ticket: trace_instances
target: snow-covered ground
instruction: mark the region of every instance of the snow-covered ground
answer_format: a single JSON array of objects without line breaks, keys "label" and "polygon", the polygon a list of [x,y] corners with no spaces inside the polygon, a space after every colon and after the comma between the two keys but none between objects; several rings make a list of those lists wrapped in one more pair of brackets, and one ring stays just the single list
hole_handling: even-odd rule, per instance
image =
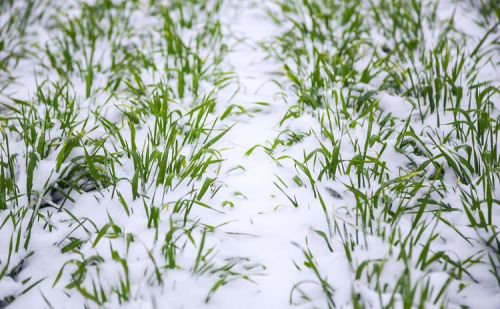
[{"label": "snow-covered ground", "polygon": [[498,5],[465,1],[312,1],[218,0],[196,1],[95,1],[0,1],[0,272],[0,308],[352,308],[500,308],[500,247],[498,227],[500,216],[499,88]]}]

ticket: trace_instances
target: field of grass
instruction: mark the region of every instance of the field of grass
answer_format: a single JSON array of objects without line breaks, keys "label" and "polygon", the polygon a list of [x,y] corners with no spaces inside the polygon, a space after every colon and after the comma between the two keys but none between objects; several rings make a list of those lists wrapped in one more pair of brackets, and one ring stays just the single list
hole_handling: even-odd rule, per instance
[{"label": "field of grass", "polygon": [[500,2],[491,0],[0,0],[0,308],[420,308],[500,308]]}]

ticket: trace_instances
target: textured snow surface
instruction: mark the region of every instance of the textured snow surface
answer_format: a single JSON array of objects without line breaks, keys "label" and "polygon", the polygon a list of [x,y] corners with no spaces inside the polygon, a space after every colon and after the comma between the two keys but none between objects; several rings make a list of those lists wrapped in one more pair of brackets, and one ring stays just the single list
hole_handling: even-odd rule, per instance
[{"label": "textured snow surface", "polygon": [[[389,299],[396,289],[397,282],[407,267],[411,270],[410,284],[428,284],[434,296],[446,285],[446,307],[500,308],[500,287],[492,273],[484,238],[472,228],[461,206],[459,181],[454,173],[445,173],[443,180],[449,191],[442,197],[433,192],[431,197],[461,211],[443,213],[449,225],[437,220],[421,232],[421,240],[439,234],[432,242],[431,253],[442,252],[458,260],[477,259],[481,262],[467,268],[471,275],[447,282],[449,275],[439,262],[422,271],[417,258],[424,248],[421,242],[415,244],[412,258],[407,266],[398,257],[399,248],[380,235],[384,229],[389,234],[394,227],[391,223],[380,223],[378,230],[362,235],[355,210],[359,200],[347,188],[356,176],[355,172],[315,182],[315,190],[295,163],[324,143],[330,152],[332,147],[316,134],[322,130],[318,117],[326,117],[326,112],[305,113],[279,124],[292,105],[298,100],[283,72],[283,65],[262,47],[284,31],[273,22],[266,9],[276,9],[271,2],[263,1],[225,1],[220,16],[223,41],[229,48],[220,65],[223,71],[231,71],[237,80],[216,93],[216,106],[209,120],[213,121],[233,104],[245,107],[246,113],[234,113],[216,123],[217,130],[233,126],[214,146],[223,160],[217,167],[210,167],[205,176],[215,178],[219,189],[214,195],[207,193],[201,201],[210,208],[195,204],[190,213],[190,220],[185,229],[196,224],[209,228],[205,236],[200,228],[193,229],[192,238],[180,233],[175,268],[165,269],[163,242],[173,223],[183,221],[182,214],[172,212],[175,202],[189,195],[194,187],[200,188],[205,178],[182,184],[167,192],[155,186],[153,178],[143,192],[150,204],[160,209],[158,230],[148,227],[149,214],[143,198],[134,198],[129,180],[134,176],[134,160],[124,156],[116,171],[120,180],[113,189],[71,193],[71,198],[62,211],[46,210],[46,216],[33,224],[29,246],[10,254],[8,249],[18,237],[26,237],[12,222],[7,211],[0,212],[0,273],[8,261],[8,273],[16,265],[22,266],[18,274],[0,277],[0,301],[13,294],[16,298],[7,308],[92,308],[100,306],[85,298],[78,289],[67,287],[77,264],[71,262],[98,256],[102,259],[97,268],[90,264],[83,284],[90,292],[94,284],[103,287],[109,295],[104,308],[290,308],[328,308],[325,296],[314,272],[307,267],[304,253],[310,249],[319,272],[334,291],[335,307],[352,308],[353,294],[360,293],[365,303],[374,308],[380,308],[380,298]],[[420,123],[416,101],[381,90],[375,96],[382,114],[389,114],[401,130],[409,118],[418,130],[445,135],[449,127],[435,127],[433,115]],[[121,122],[127,109],[126,99],[119,95],[108,100],[104,93],[86,99],[84,83],[72,85],[82,109],[79,116],[83,121],[93,109],[112,123]],[[35,60],[21,60],[16,69],[17,81],[2,91],[2,97],[10,96],[28,100],[36,95],[37,82],[33,72],[39,69]],[[333,128],[331,133],[339,142],[342,160],[352,160],[358,152],[350,141],[365,145],[369,125],[366,121],[350,129],[346,120],[346,128]],[[40,191],[59,178],[67,163],[56,166],[62,145],[36,164],[31,190]],[[378,159],[386,163],[387,172],[391,179],[403,176],[400,168],[409,165],[409,155],[414,162],[424,162],[422,158],[412,154],[406,155],[396,150],[397,134],[387,140],[388,147]],[[210,290],[223,275],[216,271],[195,275],[193,269],[202,237],[206,237],[204,247],[214,249],[206,258],[216,269],[234,261],[233,272],[212,296]],[[136,43],[148,50],[144,37],[150,35],[154,38],[158,20],[151,12],[138,10],[129,20],[135,32],[129,43]],[[455,3],[443,1],[439,17],[444,19],[455,11],[461,29],[478,40],[487,30],[477,26],[461,7],[454,11]],[[8,141],[11,152],[18,154],[19,161],[16,182],[20,192],[27,192],[26,149],[22,140],[13,137]],[[358,278],[353,266],[376,260],[384,261],[377,279],[387,292],[380,295],[365,274]],[[55,34],[50,32],[49,21],[41,19],[30,25],[28,39],[41,46],[50,46]],[[126,259],[131,299],[121,303],[112,292],[124,278],[124,265],[112,252]],[[280,134],[285,129],[301,134],[301,140],[286,147],[276,147],[271,157],[267,151],[279,135],[284,142],[289,137]],[[152,117],[135,130],[136,145],[143,146],[156,122]],[[102,60],[103,68],[110,66],[110,41],[97,44],[95,57]],[[404,236],[412,227],[415,213],[398,218],[397,232]],[[361,238],[349,257],[345,254],[343,232]],[[153,84],[161,80],[161,73],[141,69],[139,73],[144,82]],[[68,17],[79,13],[77,2],[61,2],[57,10],[65,10]],[[69,234],[74,239],[85,240],[77,252],[60,252],[69,242]],[[95,245],[97,233],[112,221],[120,229],[119,236],[112,236],[112,226]],[[500,81],[499,74],[494,68],[485,67],[478,74],[496,82]],[[97,126],[86,137],[98,139],[107,133],[103,126]],[[130,130],[125,120],[121,131],[126,143],[133,144]],[[83,148],[74,148],[64,162],[85,155]],[[500,210],[496,201],[493,206],[493,225],[499,226]],[[189,92],[180,102],[172,103],[171,109],[186,110],[182,104],[191,98]],[[384,45],[384,36],[373,30],[373,44]],[[106,82],[106,73],[105,69],[94,77],[95,85]],[[186,144],[180,153],[189,158],[196,147]],[[453,122],[453,114],[441,114],[440,123]],[[27,292],[23,281],[41,281]],[[332,227],[325,218],[325,211],[330,219],[342,233],[333,233]],[[365,89],[377,89],[381,80],[375,78]],[[370,128],[372,135],[384,133],[376,123]],[[106,140],[106,147],[119,146],[120,140]],[[371,194],[380,189],[377,183],[364,191]],[[44,79],[57,80],[57,73],[45,73]],[[500,185],[491,193],[496,200],[500,199]],[[159,267],[162,284],[157,283],[155,266]],[[319,163],[311,164],[311,170],[317,177]],[[122,199],[133,212],[129,217],[124,209]],[[401,296],[393,307],[404,308]],[[423,143],[431,144],[430,138],[421,133]],[[167,59],[156,58],[159,68]],[[202,82],[201,88],[209,91],[211,86]],[[367,155],[378,154],[376,145]],[[418,192],[414,200],[425,197],[423,192]],[[424,307],[437,307],[441,304],[426,303]],[[20,202],[28,204],[28,197],[21,196]],[[293,178],[300,174],[301,187]],[[433,36],[430,32],[428,44],[432,45]],[[451,169],[443,158],[441,165]],[[494,118],[499,116],[497,103]],[[47,221],[55,227],[48,230]],[[310,299],[301,299],[302,292]],[[57,126],[51,133],[57,136]],[[363,59],[357,65],[363,68]]]}]

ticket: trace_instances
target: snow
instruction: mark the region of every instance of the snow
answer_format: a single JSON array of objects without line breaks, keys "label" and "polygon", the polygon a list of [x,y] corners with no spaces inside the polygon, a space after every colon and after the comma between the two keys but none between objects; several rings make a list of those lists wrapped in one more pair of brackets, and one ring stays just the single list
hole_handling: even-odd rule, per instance
[{"label": "snow", "polygon": [[413,109],[412,104],[403,98],[399,97],[400,96],[391,95],[386,92],[383,92],[378,95],[379,103],[379,108],[385,112],[390,113],[394,116],[398,118],[403,119],[407,118],[411,113]]},{"label": "snow", "polygon": [[[118,181],[115,192],[106,189],[100,194],[89,192],[73,193],[73,201],[64,212],[53,212],[48,220],[55,228],[49,233],[41,224],[34,226],[29,250],[21,249],[13,255],[9,265],[16,265],[32,251],[17,279],[6,276],[0,279],[0,299],[21,293],[24,287],[20,282],[31,277],[43,279],[35,288],[17,298],[8,308],[45,307],[45,299],[57,308],[75,308],[84,303],[83,297],[73,291],[66,293],[63,288],[80,261],[91,256],[100,256],[105,260],[97,267],[89,267],[87,277],[103,279],[98,283],[108,287],[116,286],[124,270],[118,258],[127,258],[132,297],[129,303],[121,304],[114,298],[107,303],[106,308],[286,308],[302,301],[291,293],[297,283],[315,280],[313,273],[305,271],[303,250],[311,249],[322,273],[330,281],[335,292],[336,306],[351,307],[351,297],[354,291],[363,293],[363,298],[377,308],[379,301],[376,289],[364,275],[357,279],[338,236],[329,239],[334,252],[330,251],[316,231],[329,231],[324,212],[305,177],[300,178],[307,185],[300,187],[289,180],[298,173],[292,159],[302,159],[304,153],[318,147],[318,139],[311,132],[319,132],[320,126],[313,114],[306,114],[283,125],[295,132],[304,132],[304,138],[301,142],[286,149],[278,149],[273,155],[284,159],[276,163],[261,146],[248,155],[248,150],[258,144],[270,146],[283,129],[279,123],[295,99],[292,93],[284,93],[289,100],[282,100],[284,78],[275,73],[283,71],[281,65],[259,47],[259,43],[271,40],[280,30],[265,14],[265,0],[258,2],[229,1],[223,15],[224,32],[230,51],[223,64],[238,77],[238,84],[232,84],[218,93],[216,114],[220,115],[232,104],[238,104],[248,110],[261,109],[254,115],[232,115],[223,121],[224,125],[236,124],[216,145],[224,160],[217,181],[223,185],[209,203],[215,210],[198,207],[192,209],[192,218],[201,218],[202,224],[219,227],[207,237],[207,247],[216,248],[213,262],[219,265],[232,258],[244,258],[246,262],[236,270],[243,272],[251,269],[251,281],[242,279],[231,281],[224,286],[206,303],[207,292],[215,282],[213,277],[193,275],[190,271],[198,249],[185,235],[179,238],[185,249],[178,257],[179,268],[166,272],[164,286],[151,284],[154,274],[151,259],[161,259],[164,237],[179,214],[173,214],[170,203],[187,195],[191,188],[184,184],[166,194],[161,188],[147,187],[148,202],[161,210],[160,236],[147,227],[148,217],[142,200],[133,201],[129,181]],[[449,293],[450,307],[468,306],[494,309],[500,307],[500,289],[492,280],[487,267],[480,265],[474,268],[478,285],[466,279],[462,288],[455,280]],[[379,280],[392,290],[404,269],[403,263],[394,258],[393,247],[377,235],[370,235],[352,252],[355,263],[383,261]],[[318,186],[325,201],[329,215],[351,232],[355,231],[355,216],[350,205],[356,205],[357,200],[345,187],[352,174],[333,181],[322,181]],[[434,249],[465,258],[475,254],[480,242],[461,213],[451,214],[447,218],[473,241],[470,245],[453,231],[442,224],[436,228],[441,236]],[[380,110],[404,121],[416,111],[413,103],[402,97],[381,91],[376,96]],[[39,191],[60,176],[55,170],[58,150],[46,159],[38,161],[32,190]],[[392,177],[400,177],[400,169],[409,159],[389,146],[382,156]],[[101,115],[113,123],[120,123],[125,109],[117,99],[102,106]],[[17,232],[2,212],[0,222],[7,222],[0,232],[0,248],[6,248]],[[454,174],[447,173],[444,180],[450,186],[449,195],[442,199],[453,205],[459,203],[457,192],[460,186]],[[80,250],[83,254],[59,254],[68,241],[68,236],[89,240]],[[313,304],[305,303],[299,306],[326,307],[319,286],[305,284],[304,288],[313,299]],[[94,247],[95,236],[109,221],[121,229],[116,238],[108,234]],[[448,278],[447,273],[435,268],[428,277],[434,290],[443,286]],[[155,120],[151,119],[136,132],[135,143],[143,147]],[[123,166],[117,167],[120,177],[131,179],[134,172],[133,159],[123,157]],[[15,94],[21,89],[36,89],[30,70],[24,68],[23,85],[11,86]],[[278,177],[284,179],[288,186],[287,193],[299,202],[300,208],[293,207],[287,197],[277,189]],[[349,132],[362,146],[367,138],[367,124]],[[131,19],[153,29],[155,21],[137,12]],[[356,153],[352,145],[345,143],[341,145],[342,159],[351,159]],[[26,167],[22,165],[17,181],[20,190],[26,190]],[[428,275],[415,267],[411,274],[412,285]],[[399,221],[403,235],[413,226],[410,217]],[[128,216],[117,197],[119,191],[133,214]],[[151,84],[159,78],[144,71],[140,75]],[[347,139],[341,128],[335,128],[333,134],[338,140]],[[64,223],[72,217],[79,218],[82,228]],[[99,138],[105,131],[98,129],[90,133],[89,138]],[[13,142],[15,152],[23,156],[22,144]],[[65,265],[59,284],[52,286],[59,271]],[[124,130],[123,137],[130,146],[132,141],[128,130]],[[83,150],[74,149],[69,159],[83,154]],[[181,152],[188,157],[194,150],[186,146]],[[427,230],[422,233],[424,239],[431,237],[433,232]],[[128,244],[126,235],[134,235],[134,241]],[[7,253],[0,252],[0,260],[5,262]],[[394,145],[396,141],[393,135],[387,144]],[[84,85],[80,85],[79,94],[85,93]],[[198,241],[202,236],[196,232],[193,237]],[[372,135],[380,133],[375,125]],[[471,21],[464,21],[465,31]],[[377,43],[384,39],[377,33]],[[223,206],[229,200],[234,206]],[[370,191],[379,189],[374,184]],[[494,219],[500,215],[497,208]],[[257,105],[264,101],[269,105]],[[86,280],[88,290],[91,281]],[[498,187],[494,194],[499,197]]]}]

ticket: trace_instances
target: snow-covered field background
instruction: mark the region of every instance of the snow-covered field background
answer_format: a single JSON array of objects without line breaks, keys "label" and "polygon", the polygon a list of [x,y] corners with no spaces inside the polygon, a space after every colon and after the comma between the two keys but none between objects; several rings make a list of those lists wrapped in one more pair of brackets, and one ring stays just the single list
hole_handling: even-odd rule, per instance
[{"label": "snow-covered field background", "polygon": [[0,308],[500,308],[500,6],[497,0],[159,0],[0,0]]}]

